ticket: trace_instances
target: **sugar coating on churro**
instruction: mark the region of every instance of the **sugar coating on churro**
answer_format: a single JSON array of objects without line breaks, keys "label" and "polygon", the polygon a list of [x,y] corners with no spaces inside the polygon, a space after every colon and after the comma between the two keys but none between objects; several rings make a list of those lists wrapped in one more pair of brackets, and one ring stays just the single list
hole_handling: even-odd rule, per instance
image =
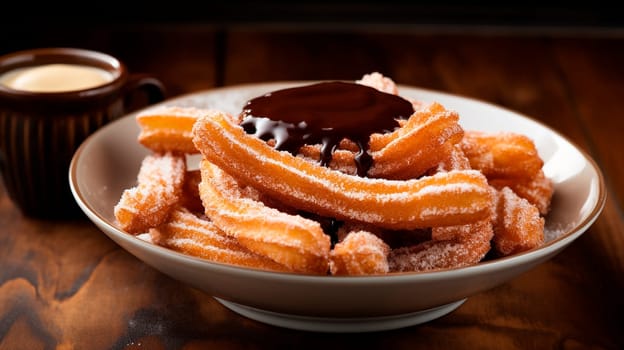
[{"label": "sugar coating on churro", "polygon": [[269,207],[261,202],[246,196],[245,191],[241,191],[237,182],[229,175],[205,159],[200,164],[202,176],[199,191],[207,214],[224,232],[233,237],[242,245],[253,252],[267,257],[294,271],[320,274],[327,273],[330,241],[317,222],[298,216],[285,213]]},{"label": "sugar coating on churro", "polygon": [[336,244],[330,254],[330,273],[334,275],[360,275],[383,274],[388,273],[389,269],[388,261],[387,257],[390,251],[390,247],[382,240],[378,237],[366,231],[349,232],[341,242]]},{"label": "sugar coating on churro", "polygon": [[372,87],[378,90],[391,94],[398,95],[398,88],[395,82],[391,78],[387,77],[382,74],[378,72],[372,72],[371,74],[366,74],[360,79],[356,81],[356,83]]},{"label": "sugar coating on churro", "polygon": [[157,226],[166,220],[170,211],[180,199],[185,171],[185,158],[168,153],[162,154],[154,154],[146,156],[142,161],[137,178],[137,185],[124,191],[119,201],[114,208],[114,215],[122,229],[131,233],[139,233],[146,232],[149,228]]},{"label": "sugar coating on churro", "polygon": [[492,178],[504,177],[527,178],[534,176],[543,166],[543,161],[539,156],[536,148],[532,140],[525,135],[509,132],[497,132],[489,133],[478,131],[467,131],[460,144],[471,164],[472,168],[476,169],[484,173],[487,177]]},{"label": "sugar coating on churro", "polygon": [[446,232],[434,234],[438,239],[411,246],[394,249],[390,254],[389,259],[390,270],[395,272],[418,271],[427,271],[467,266],[473,265],[481,261],[490,249],[490,241],[493,235],[492,226],[490,220],[484,220],[475,223],[444,228]]},{"label": "sugar coating on churro", "polygon": [[525,199],[537,207],[541,215],[545,215],[549,212],[554,188],[552,181],[545,176],[544,172],[541,169],[531,177],[526,179],[502,178],[491,179],[490,184],[499,190],[507,186],[520,197]]},{"label": "sugar coating on churro", "polygon": [[207,219],[203,219],[183,208],[177,208],[171,214],[168,222],[155,228],[149,229],[152,241],[158,244],[180,252],[214,261],[244,266],[283,271],[287,271],[287,268],[265,257],[253,253],[242,246],[236,239],[229,237],[213,223]]},{"label": "sugar coating on churro", "polygon": [[495,231],[494,246],[497,252],[501,255],[509,255],[528,250],[542,245],[544,241],[544,218],[540,216],[538,208],[516,194],[510,188],[506,187],[499,191],[500,196],[497,213],[497,221],[494,227]]}]

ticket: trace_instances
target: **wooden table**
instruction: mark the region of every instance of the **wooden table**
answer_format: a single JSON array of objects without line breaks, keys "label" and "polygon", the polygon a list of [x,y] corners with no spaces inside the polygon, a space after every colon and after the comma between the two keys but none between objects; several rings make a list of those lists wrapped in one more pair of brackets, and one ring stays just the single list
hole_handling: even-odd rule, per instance
[{"label": "wooden table", "polygon": [[95,27],[89,30],[51,29],[45,34],[16,30],[0,39],[0,54],[24,48],[48,46],[73,46],[106,51],[124,60],[132,71],[155,74],[166,84],[170,97],[223,85],[281,80],[356,79],[366,73],[379,70],[399,83],[443,91],[491,102],[533,117],[564,134],[593,157],[604,172],[608,190],[607,206],[593,227],[555,258],[492,290],[472,296],[457,311],[426,324],[393,331],[364,334],[317,334],[277,328],[244,318],[223,307],[209,295],[178,282],[149,267],[113,243],[85,218],[69,221],[44,221],[23,217],[0,186],[0,349],[85,349],[308,348],[343,347],[391,348],[570,349],[620,349],[624,347],[624,156],[624,37],[615,33],[515,31],[427,28],[377,30],[361,27],[352,31],[344,28],[297,30],[285,27],[219,26],[185,25]]}]

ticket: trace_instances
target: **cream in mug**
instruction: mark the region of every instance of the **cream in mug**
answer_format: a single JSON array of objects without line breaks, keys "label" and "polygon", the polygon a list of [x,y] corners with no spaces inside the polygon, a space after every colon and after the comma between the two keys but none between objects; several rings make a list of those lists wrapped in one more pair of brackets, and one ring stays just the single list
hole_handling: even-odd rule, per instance
[{"label": "cream in mug", "polygon": [[13,89],[34,92],[62,92],[79,90],[91,88],[106,84],[115,78],[110,72],[96,67],[83,65],[71,64],[47,64],[37,66],[18,68],[8,72],[0,76],[0,83]]}]

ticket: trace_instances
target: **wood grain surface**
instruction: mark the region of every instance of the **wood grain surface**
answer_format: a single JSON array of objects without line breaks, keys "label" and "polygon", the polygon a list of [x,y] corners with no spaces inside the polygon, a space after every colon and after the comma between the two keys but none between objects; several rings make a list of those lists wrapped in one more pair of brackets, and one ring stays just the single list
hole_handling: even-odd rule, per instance
[{"label": "wood grain surface", "polygon": [[503,285],[474,296],[454,312],[425,324],[392,331],[357,334],[309,333],[273,327],[237,315],[222,306],[209,295],[167,277],[126,253],[84,217],[71,221],[42,221],[22,216],[0,185],[0,349],[253,349],[296,348],[473,349],[624,349],[624,202],[624,36],[568,33],[401,30],[390,31],[331,29],[302,30],[297,28],[240,26],[230,28],[195,25],[130,26],[124,25],[87,30],[57,29],[45,33],[16,32],[0,39],[0,54],[31,47],[73,46],[104,51],[123,59],[132,71],[155,74],[165,83],[170,97],[223,85],[283,80],[316,79],[356,79],[366,72],[380,71],[402,84],[444,91],[486,101],[526,114],[554,128],[593,157],[604,173],[608,192],[606,208],[592,227],[559,255]]}]

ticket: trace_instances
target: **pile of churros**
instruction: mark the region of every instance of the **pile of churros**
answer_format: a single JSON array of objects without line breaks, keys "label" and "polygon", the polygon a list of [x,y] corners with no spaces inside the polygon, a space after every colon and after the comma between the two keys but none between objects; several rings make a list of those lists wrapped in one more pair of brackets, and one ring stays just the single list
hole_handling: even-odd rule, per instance
[{"label": "pile of churros", "polygon": [[[249,100],[237,116],[219,110],[163,105],[144,110],[135,116],[141,130],[137,142],[152,151],[142,161],[135,186],[124,191],[113,211],[120,229],[172,250],[217,262],[266,270],[319,275],[379,275],[402,272],[419,272],[462,267],[536,248],[544,244],[544,218],[550,208],[553,186],[542,170],[543,163],[532,140],[524,135],[510,132],[488,133],[464,129],[459,123],[459,114],[436,102],[417,101],[402,97],[393,80],[374,71],[353,82],[324,82],[275,91]],[[190,165],[190,155],[200,160]]]}]

